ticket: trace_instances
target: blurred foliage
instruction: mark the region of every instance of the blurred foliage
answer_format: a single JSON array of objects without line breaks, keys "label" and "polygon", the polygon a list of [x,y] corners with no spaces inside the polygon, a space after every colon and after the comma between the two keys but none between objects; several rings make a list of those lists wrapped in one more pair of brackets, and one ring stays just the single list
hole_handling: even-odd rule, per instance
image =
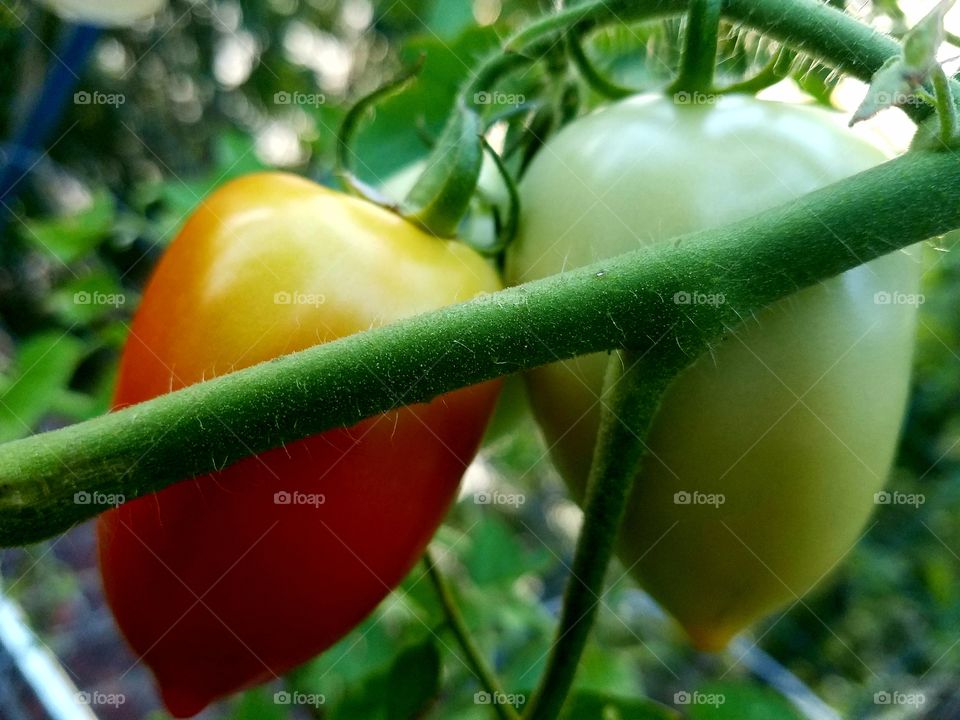
[{"label": "blurred foliage", "polygon": [[[107,411],[118,355],[141,287],[154,262],[200,199],[228,178],[267,167],[283,167],[330,184],[335,131],[347,105],[423,55],[426,64],[410,92],[386,101],[368,120],[358,137],[356,169],[375,183],[425,155],[471,65],[546,4],[530,0],[450,0],[269,0],[261,3],[173,1],[162,15],[137,27],[104,33],[81,79],[80,90],[123,97],[116,105],[69,103],[54,136],[9,205],[0,250],[0,440],[6,441]],[[960,320],[951,290],[960,286],[959,232],[929,250],[912,402],[892,488],[925,495],[923,506],[882,506],[865,538],[822,589],[755,632],[756,642],[845,717],[879,717],[874,692],[924,692],[920,717],[945,718],[960,714],[955,678],[960,670],[960,527],[953,510],[960,501]],[[470,627],[511,694],[528,697],[545,662],[580,515],[559,484],[517,382],[510,382],[483,456],[467,479],[465,495],[434,542]],[[369,619],[336,646],[275,686],[253,690],[206,713],[209,718],[281,720],[287,718],[484,718],[490,715],[419,567]],[[577,681],[568,718],[622,719],[802,717],[773,678],[781,669],[757,649],[711,657],[694,654],[653,604],[614,568],[595,634]],[[63,26],[38,6],[24,0],[0,4],[0,56],[13,72],[0,73],[0,133],[8,139],[24,121],[53,58]],[[563,119],[604,101],[579,81],[559,50],[549,64],[510,78],[501,89],[519,96],[505,143],[527,148],[520,167]],[[676,65],[682,20],[594,32],[584,49],[598,69],[619,83],[642,90],[665,85]],[[49,544],[0,554],[7,589],[26,606],[55,648],[57,632],[78,632],[62,609],[80,594],[76,568]],[[722,84],[742,80],[767,64],[779,48],[757,35],[724,26],[717,80]],[[792,67],[794,78],[817,101],[828,104],[837,76],[801,56]],[[850,4],[850,11],[900,33],[904,17],[893,0]],[[471,503],[472,492],[492,487],[526,499],[515,507]],[[322,705],[283,705],[274,692],[324,698]],[[145,677],[134,674],[120,681],[127,693]],[[723,705],[682,701],[720,694]]]}]

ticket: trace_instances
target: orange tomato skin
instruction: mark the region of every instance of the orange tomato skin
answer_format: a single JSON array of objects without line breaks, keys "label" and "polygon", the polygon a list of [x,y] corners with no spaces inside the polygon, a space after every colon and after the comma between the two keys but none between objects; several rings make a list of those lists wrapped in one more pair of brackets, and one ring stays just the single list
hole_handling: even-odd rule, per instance
[{"label": "orange tomato skin", "polygon": [[[217,472],[184,481],[106,512],[98,522],[100,565],[107,600],[131,648],[152,668],[167,708],[178,718],[195,714],[216,698],[278,676],[329,647],[357,625],[406,575],[424,550],[456,494],[460,477],[476,450],[500,386],[495,382],[470,387],[247,458]],[[228,183],[203,202],[164,255],[145,291],[122,357],[115,404],[125,406],[242,367],[499,288],[496,274],[467,246],[431,237],[387,211],[287,174],[263,173]],[[377,369],[371,366],[370,383],[377,385]]]}]

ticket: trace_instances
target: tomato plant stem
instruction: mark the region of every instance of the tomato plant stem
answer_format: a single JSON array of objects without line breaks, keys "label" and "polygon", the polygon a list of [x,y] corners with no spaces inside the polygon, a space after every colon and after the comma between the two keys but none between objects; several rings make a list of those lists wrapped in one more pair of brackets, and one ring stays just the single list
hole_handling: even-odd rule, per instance
[{"label": "tomato plant stem", "polygon": [[572,569],[565,591],[560,620],[545,672],[523,716],[529,720],[552,720],[558,716],[570,689],[602,599],[604,578],[613,553],[628,501],[646,446],[645,439],[663,392],[679,370],[693,360],[676,345],[666,332],[662,339],[643,353],[622,350],[613,352],[609,361],[603,395],[601,419],[586,491],[583,526],[579,535]]},{"label": "tomato plant stem", "polygon": [[[960,227],[960,163],[948,152],[916,151],[742,222],[698,233],[311,348],[199,384],[72,426],[0,446],[0,545],[25,544],[53,535],[107,508],[75,501],[75,493],[121,494],[130,499],[274,447],[336,427],[347,426],[398,406],[427,401],[452,390],[560,359],[629,345],[641,351],[672,326],[673,341],[695,354],[753,312],[791,293],[892,251]],[[725,295],[722,305],[679,306],[670,301],[675,293],[690,286]]]},{"label": "tomato plant stem", "polygon": [[491,706],[501,720],[516,720],[520,717],[512,705],[498,701],[506,696],[495,674],[488,664],[482,652],[474,640],[461,613],[447,581],[438,567],[432,553],[428,550],[424,556],[424,564],[444,613],[448,627],[463,651],[468,665],[486,692],[492,696]]},{"label": "tomato plant stem", "polygon": [[[886,60],[900,55],[900,44],[894,39],[878,32],[837,8],[817,0],[722,0],[722,17],[754,29],[790,48],[865,81],[869,81]],[[681,14],[689,9],[691,0],[591,0],[535,21],[509,38],[504,45],[504,51],[490,57],[477,68],[475,78],[469,85],[470,91],[488,89],[504,74],[551,48],[561,33],[574,32],[580,35],[606,25],[636,22]],[[919,105],[904,108],[916,121],[929,115],[930,108]],[[957,89],[956,81],[951,80],[953,87]]]},{"label": "tomato plant stem", "polygon": [[722,4],[721,0],[691,0],[687,19],[679,73],[669,92],[710,93],[713,88]]}]

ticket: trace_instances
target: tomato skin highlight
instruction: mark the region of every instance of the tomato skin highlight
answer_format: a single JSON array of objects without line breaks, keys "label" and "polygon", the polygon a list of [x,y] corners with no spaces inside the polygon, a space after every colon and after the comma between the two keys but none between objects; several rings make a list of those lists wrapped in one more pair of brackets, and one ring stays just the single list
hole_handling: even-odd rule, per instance
[{"label": "tomato skin highlight", "polygon": [[[892,463],[909,384],[916,305],[892,300],[919,293],[919,253],[915,250],[894,253],[791,296],[756,314],[682,374],[667,391],[647,441],[650,451],[631,497],[617,554],[639,583],[681,623],[697,648],[716,651],[754,621],[802,597],[840,563],[861,535]],[[508,283],[516,284],[578,267],[648,244],[745,218],[883,162],[883,153],[851,134],[826,111],[743,98],[722,98],[717,107],[675,104],[666,98],[647,96],[612,104],[565,127],[537,156],[520,186],[522,209],[520,233],[507,258]],[[526,374],[534,410],[561,473],[577,499],[582,498],[599,420],[598,403],[607,356],[598,354],[538,368]],[[692,286],[684,298],[664,298],[664,302],[723,302]]]},{"label": "tomato skin highlight", "polygon": [[[179,483],[106,512],[98,521],[100,566],[107,600],[129,645],[151,667],[169,711],[179,718],[194,715],[218,697],[270,679],[315,656],[349,632],[400,582],[422,553],[456,495],[461,475],[476,451],[500,386],[492,381],[368,419],[349,428],[328,431],[240,461],[220,471]],[[123,406],[288,353],[498,289],[496,273],[465,245],[431,237],[388,211],[288,174],[263,172],[227,183],[204,201],[158,263],[133,322],[121,364],[114,405]],[[377,367],[370,367],[370,383],[377,385]]]}]

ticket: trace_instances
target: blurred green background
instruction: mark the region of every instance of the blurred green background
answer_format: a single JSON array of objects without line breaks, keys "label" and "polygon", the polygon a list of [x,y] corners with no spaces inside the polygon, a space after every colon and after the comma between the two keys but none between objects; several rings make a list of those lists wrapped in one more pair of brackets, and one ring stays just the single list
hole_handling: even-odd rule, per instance
[{"label": "blurred green background", "polygon": [[[531,0],[271,0],[261,3],[172,1],[156,18],[99,34],[74,91],[115,101],[86,103],[73,94],[62,110],[45,112],[53,128],[45,147],[25,159],[11,143],[31,115],[68,28],[55,14],[33,2],[0,2],[0,162],[18,156],[15,187],[3,198],[0,252],[0,441],[10,440],[106,412],[118,356],[145,277],[194,206],[211,190],[231,177],[264,167],[282,167],[330,184],[335,132],[347,106],[424,53],[426,66],[412,90],[379,106],[359,136],[357,169],[366,180],[378,183],[427,153],[458,87],[477,58],[545,7]],[[579,679],[571,718],[631,718],[960,717],[960,439],[959,232],[929,246],[913,391],[892,487],[925,495],[924,505],[879,506],[875,524],[827,584],[721,656],[697,655],[641,592],[623,578],[611,586]],[[545,660],[580,517],[554,474],[517,382],[511,384],[465,491],[435,542],[468,619],[511,692],[529,694]],[[487,713],[422,573],[419,567],[361,628],[279,685],[258,689],[206,711],[205,718],[488,718]],[[93,707],[100,718],[162,717],[148,677],[120,642],[101,598],[91,529],[85,525],[53,541],[0,553],[3,589],[23,606],[39,639],[56,654],[80,690],[123,694],[125,703]],[[587,53],[610,75],[643,90],[664,84],[677,55],[678,23],[602,31],[592,38]],[[765,63],[776,49],[755,36],[726,29],[720,71],[734,79]],[[547,98],[575,80],[568,67],[526,75],[515,89],[529,99]],[[851,11],[885,31],[902,32],[906,20],[894,0],[852,4]],[[801,57],[793,77],[818,102],[829,103],[837,77]],[[495,488],[525,498],[514,506],[476,504],[471,493]],[[676,692],[723,692],[724,706],[683,705]],[[273,693],[323,694],[323,705],[285,705]],[[923,703],[886,705],[875,693],[922,693]],[[6,701],[30,708],[29,699],[0,696],[0,718]],[[579,86],[584,110],[599,101]],[[534,122],[536,107],[518,122]]]}]

